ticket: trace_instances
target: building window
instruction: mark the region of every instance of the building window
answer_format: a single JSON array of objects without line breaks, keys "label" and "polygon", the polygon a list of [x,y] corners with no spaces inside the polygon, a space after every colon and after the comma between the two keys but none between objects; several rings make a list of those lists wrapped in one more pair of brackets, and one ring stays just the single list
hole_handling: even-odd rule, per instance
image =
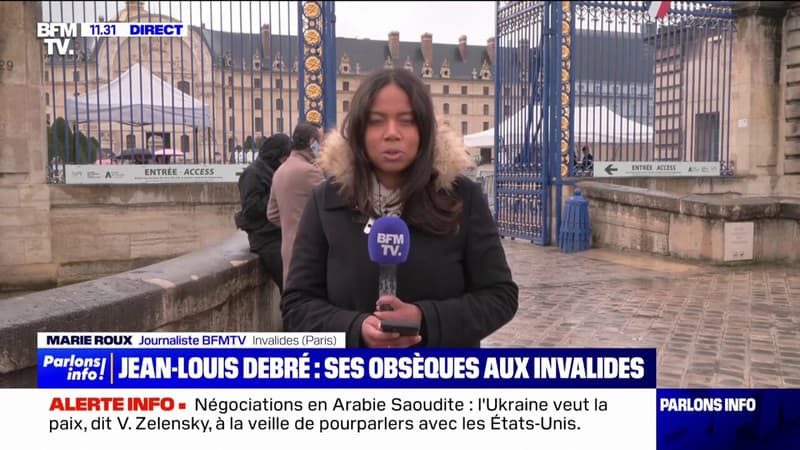
[{"label": "building window", "polygon": [[80,80],[80,71],[76,70],[73,73],[73,80],[77,82],[81,81]]},{"label": "building window", "polygon": [[275,109],[279,111],[283,110],[283,100],[282,98],[278,98],[275,102]]},{"label": "building window", "polygon": [[449,93],[449,85],[444,85],[443,88],[443,94],[448,95]]},{"label": "building window", "polygon": [[483,89],[483,95],[486,96],[490,95],[490,90],[488,86],[484,86]]},{"label": "building window", "polygon": [[232,116],[230,116],[229,119],[229,125],[232,131],[234,129],[235,125],[234,117]]},{"label": "building window", "polygon": [[483,107],[483,113],[484,115],[488,115],[490,114],[489,110],[489,106],[488,104],[484,104]]},{"label": "building window", "polygon": [[127,135],[126,136],[126,148],[131,149],[136,147],[136,136],[133,134],[129,134]]},{"label": "building window", "polygon": [[468,93],[468,87],[466,86],[461,86],[461,94],[463,95],[467,95]]},{"label": "building window", "polygon": [[503,90],[503,95],[504,97],[508,97],[510,94],[510,89],[508,87],[504,87]]},{"label": "building window", "polygon": [[503,108],[503,115],[507,117],[508,116],[510,115],[510,109],[509,105],[504,105]]},{"label": "building window", "polygon": [[345,91],[349,91],[350,89],[350,85],[349,81],[343,81],[342,86],[342,90]]},{"label": "building window", "polygon": [[277,132],[284,132],[284,123],[283,118],[280,117],[276,119],[276,124]]},{"label": "building window", "polygon": [[228,76],[228,84],[232,86],[233,84],[233,76]]},{"label": "building window", "polygon": [[49,72],[45,71],[44,74],[44,81],[49,81]]},{"label": "building window", "polygon": [[180,148],[183,153],[187,153],[189,150],[189,145],[190,141],[189,140],[189,136],[185,134],[183,134],[180,139],[180,143],[181,147]]},{"label": "building window", "polygon": [[274,82],[274,88],[277,89],[282,89],[282,79],[275,79]]},{"label": "building window", "polygon": [[191,95],[190,90],[190,85],[188,81],[182,80],[177,83],[177,88],[181,91],[189,95]]},{"label": "building window", "polygon": [[342,102],[342,108],[343,112],[348,112],[349,110],[350,102],[346,100]]},{"label": "building window", "polygon": [[468,114],[467,104],[462,104],[461,107],[461,114]]},{"label": "building window", "polygon": [[228,106],[229,108],[233,108],[234,106],[234,101],[233,96],[229,96],[228,99]]},{"label": "building window", "polygon": [[255,98],[254,101],[254,108],[257,109],[262,109],[262,99],[260,98]]},{"label": "building window", "polygon": [[443,106],[443,113],[445,114],[449,114],[450,112],[450,107],[449,103],[444,103]]},{"label": "building window", "polygon": [[461,129],[462,135],[464,135],[468,134],[468,122],[464,121],[462,121],[461,124]]},{"label": "building window", "polygon": [[263,132],[263,119],[260,117],[256,117],[255,120],[255,131],[258,132]]},{"label": "building window", "polygon": [[425,84],[427,93],[430,94],[431,92],[431,88],[430,84]]},{"label": "building window", "polygon": [[50,97],[49,93],[45,93],[45,104],[46,106],[50,104]]},{"label": "building window", "polygon": [[489,122],[483,122],[483,129],[484,131],[489,129]]},{"label": "building window", "polygon": [[259,78],[254,78],[253,81],[253,87],[256,88],[262,88],[262,80],[259,76]]},{"label": "building window", "polygon": [[50,115],[48,112],[46,115],[46,125],[49,126],[50,126],[51,122],[50,124]]}]

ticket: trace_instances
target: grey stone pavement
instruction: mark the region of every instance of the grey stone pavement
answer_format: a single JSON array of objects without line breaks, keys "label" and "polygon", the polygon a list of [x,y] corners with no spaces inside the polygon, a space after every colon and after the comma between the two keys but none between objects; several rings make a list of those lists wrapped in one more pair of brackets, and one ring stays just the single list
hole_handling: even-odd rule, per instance
[{"label": "grey stone pavement", "polygon": [[503,243],[516,282],[520,288],[519,309],[513,320],[483,341],[483,347],[646,347],[657,349],[658,387],[800,387],[800,264],[786,265],[747,264],[730,266],[714,265],[609,249],[596,249],[570,254],[558,252],[557,247],[540,247],[525,241],[504,239]]}]

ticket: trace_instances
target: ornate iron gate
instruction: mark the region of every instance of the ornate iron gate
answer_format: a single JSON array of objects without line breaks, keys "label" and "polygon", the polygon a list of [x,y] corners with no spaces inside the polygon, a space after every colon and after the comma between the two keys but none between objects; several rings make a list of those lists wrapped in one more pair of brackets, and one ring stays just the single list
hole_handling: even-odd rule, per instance
[{"label": "ornate iron gate", "polygon": [[553,153],[546,148],[553,142],[553,125],[558,123],[553,114],[552,105],[558,105],[558,91],[551,80],[559,80],[559,69],[547,61],[558,61],[554,54],[558,38],[555,33],[552,10],[560,2],[509,2],[497,7],[497,62],[495,83],[495,195],[495,212],[499,230],[503,236],[526,239],[545,246],[549,243],[551,196],[550,192],[552,164],[548,156]]},{"label": "ornate iron gate", "polygon": [[719,162],[719,173],[698,172],[698,176],[731,175],[730,136],[731,57],[734,28],[732,2],[674,2],[668,16],[650,17],[646,2],[536,2],[497,2],[497,59],[495,83],[495,215],[501,235],[548,245],[560,225],[561,187],[579,177],[593,175],[593,161],[656,161]]}]

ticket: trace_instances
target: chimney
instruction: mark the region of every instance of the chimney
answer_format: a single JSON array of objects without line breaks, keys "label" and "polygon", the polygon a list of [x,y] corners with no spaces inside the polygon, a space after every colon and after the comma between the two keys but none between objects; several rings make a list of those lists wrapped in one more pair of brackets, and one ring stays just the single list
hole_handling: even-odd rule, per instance
[{"label": "chimney", "polygon": [[399,31],[391,31],[388,36],[389,37],[388,42],[389,49],[392,60],[396,60],[399,59],[400,46],[399,35]]},{"label": "chimney", "polygon": [[466,62],[467,58],[467,36],[462,34],[459,38],[459,45],[458,43],[459,52],[461,59],[462,62]]},{"label": "chimney", "polygon": [[126,7],[128,14],[128,18],[133,17],[134,13],[138,16],[145,11],[145,1],[126,1]]},{"label": "chimney", "polygon": [[427,32],[421,35],[421,49],[424,60],[425,63],[430,64],[432,63],[432,34]]},{"label": "chimney", "polygon": [[270,24],[263,24],[261,27],[261,43],[263,51],[264,59],[269,61],[270,55]]},{"label": "chimney", "polygon": [[495,37],[491,37],[487,39],[487,52],[490,59],[490,63],[494,66],[495,60]]}]

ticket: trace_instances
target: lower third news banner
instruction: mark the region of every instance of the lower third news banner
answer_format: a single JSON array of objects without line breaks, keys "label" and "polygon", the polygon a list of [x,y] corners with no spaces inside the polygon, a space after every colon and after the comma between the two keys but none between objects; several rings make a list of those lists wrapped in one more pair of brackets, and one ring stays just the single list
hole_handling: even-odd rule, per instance
[{"label": "lower third news banner", "polygon": [[258,444],[265,448],[388,449],[431,448],[442,444],[460,449],[515,448],[564,449],[795,448],[790,447],[741,447],[742,439],[782,436],[780,444],[797,437],[800,403],[797,391],[656,390],[656,350],[647,349],[344,349],[344,335],[337,333],[39,333],[38,389],[9,389],[0,391],[4,417],[0,429],[9,443],[17,437],[29,448],[95,449],[106,448],[170,448],[215,449]]}]

